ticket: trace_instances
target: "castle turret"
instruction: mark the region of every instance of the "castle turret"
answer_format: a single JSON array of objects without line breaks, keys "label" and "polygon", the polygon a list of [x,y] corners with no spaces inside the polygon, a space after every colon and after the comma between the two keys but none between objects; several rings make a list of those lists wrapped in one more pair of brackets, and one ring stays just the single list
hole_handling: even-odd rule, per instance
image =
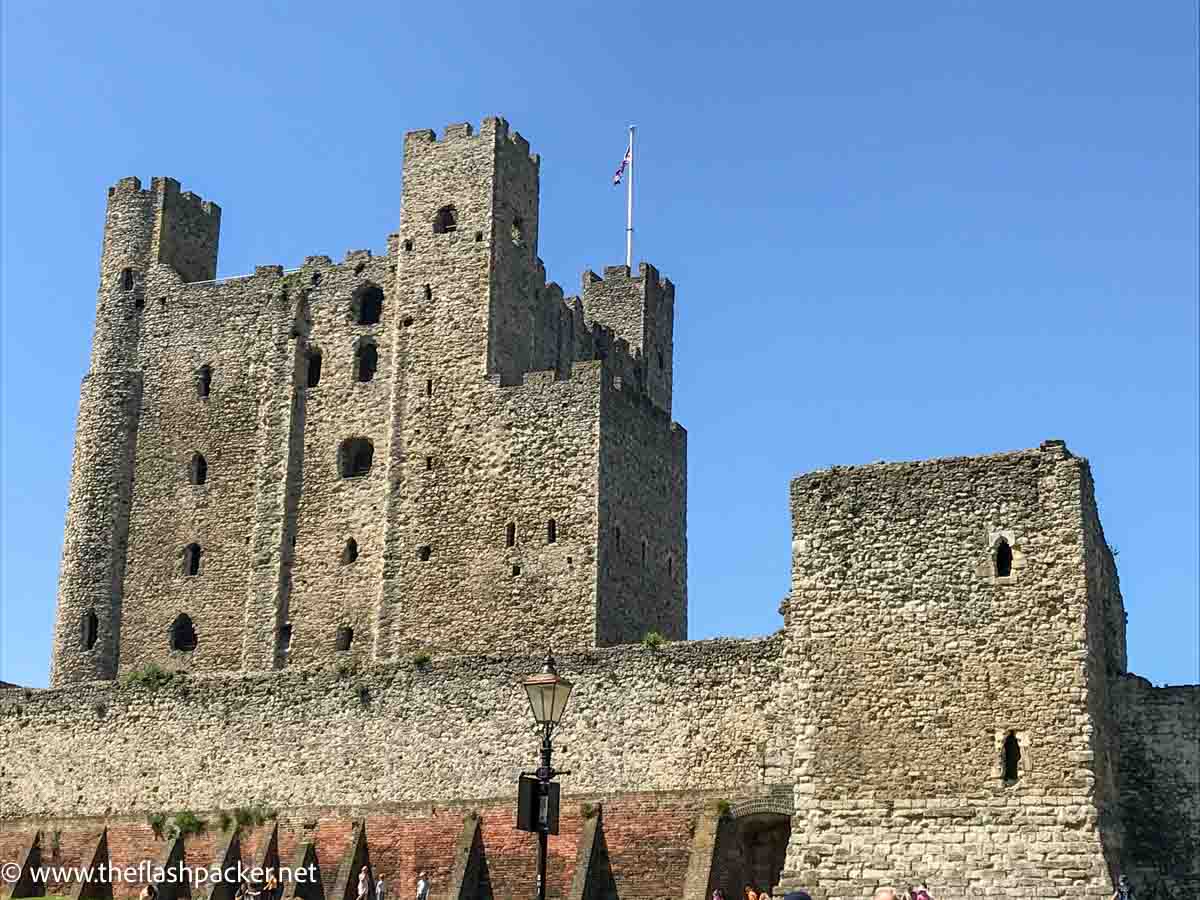
[{"label": "castle turret", "polygon": [[590,271],[585,271],[582,278],[581,293],[587,318],[611,329],[615,337],[627,341],[631,352],[641,359],[639,384],[655,404],[669,414],[672,402],[674,286],[668,279],[662,278],[652,265],[642,262],[635,277],[627,266],[605,266],[603,279]]},{"label": "castle turret", "polygon": [[119,658],[121,606],[138,421],[141,407],[142,381],[137,356],[149,269],[165,263],[185,282],[214,277],[220,209],[189,193],[181,194],[176,180],[156,177],[147,191],[136,177],[122,179],[109,190],[91,365],[82,385],[59,585],[58,606],[51,685],[115,677]]},{"label": "castle turret", "polygon": [[538,224],[539,156],[530,154],[528,142],[498,117],[485,118],[477,135],[470,124],[449,125],[438,140],[429,129],[406,134],[401,231],[402,256],[398,286],[403,307],[413,310],[426,327],[439,331],[439,342],[425,344],[439,366],[449,358],[472,361],[458,370],[470,378],[489,373],[511,382],[523,372],[554,367],[556,347],[546,338],[548,306],[538,294],[544,285],[544,273],[537,259]]}]

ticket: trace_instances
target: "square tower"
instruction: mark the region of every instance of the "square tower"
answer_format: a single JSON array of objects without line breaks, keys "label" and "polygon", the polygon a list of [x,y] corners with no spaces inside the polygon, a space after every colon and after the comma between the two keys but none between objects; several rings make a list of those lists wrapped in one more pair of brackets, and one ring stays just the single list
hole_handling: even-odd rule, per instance
[{"label": "square tower", "polygon": [[[1037,449],[979,457],[841,467],[803,475],[792,482],[793,578],[785,610],[796,690],[794,711],[796,807],[785,880],[830,896],[868,895],[872,884],[937,882],[948,893],[1015,893],[1013,875],[1039,866],[1051,846],[1059,879],[1038,882],[1041,891],[1105,898],[1111,894],[1107,864],[1115,805],[1111,688],[1125,668],[1124,612],[1113,560],[1099,523],[1087,461],[1072,455],[1061,441],[1046,441]],[[957,856],[945,858],[946,874],[928,871],[927,847],[957,839]],[[876,873],[871,884],[859,883],[829,836],[858,849],[858,871]],[[971,872],[971,883],[949,881],[952,872]],[[1047,797],[1072,814],[1051,815]]]}]

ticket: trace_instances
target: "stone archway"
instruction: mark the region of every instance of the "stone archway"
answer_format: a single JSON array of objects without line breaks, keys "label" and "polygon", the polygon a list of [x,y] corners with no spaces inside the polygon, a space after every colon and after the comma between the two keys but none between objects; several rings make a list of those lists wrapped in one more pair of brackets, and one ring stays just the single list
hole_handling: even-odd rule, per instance
[{"label": "stone archway", "polygon": [[744,881],[753,885],[756,891],[770,890],[773,894],[783,872],[791,828],[791,817],[768,813],[754,815],[736,820],[743,863]]},{"label": "stone archway", "polygon": [[742,800],[731,804],[730,815],[741,873],[737,886],[739,897],[742,885],[749,883],[758,891],[768,890],[774,893],[783,871],[790,834],[793,811],[792,792],[789,786],[786,790],[774,792],[770,795]]}]

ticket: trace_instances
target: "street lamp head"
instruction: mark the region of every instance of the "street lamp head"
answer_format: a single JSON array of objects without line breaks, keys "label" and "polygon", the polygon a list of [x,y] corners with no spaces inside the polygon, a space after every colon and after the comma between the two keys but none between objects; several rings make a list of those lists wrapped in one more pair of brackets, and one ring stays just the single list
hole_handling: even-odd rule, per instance
[{"label": "street lamp head", "polygon": [[560,677],[557,673],[552,655],[548,652],[542,672],[524,679],[523,686],[528,696],[533,716],[539,725],[552,728],[558,724],[565,710],[573,685]]}]

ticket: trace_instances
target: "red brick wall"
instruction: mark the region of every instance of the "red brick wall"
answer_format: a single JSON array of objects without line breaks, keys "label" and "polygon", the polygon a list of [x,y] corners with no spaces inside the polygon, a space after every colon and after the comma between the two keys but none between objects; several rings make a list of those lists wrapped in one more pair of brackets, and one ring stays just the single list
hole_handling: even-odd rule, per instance
[{"label": "red brick wall", "polygon": [[[328,900],[338,900],[329,896],[351,842],[355,821],[364,820],[373,872],[387,880],[389,900],[412,900],[419,871],[428,871],[434,900],[446,900],[452,864],[468,810],[478,810],[487,872],[495,900],[530,897],[534,889],[536,869],[536,836],[515,830],[515,807],[512,801],[467,804],[285,812],[278,819],[280,860],[290,866],[301,843],[314,842]],[[674,900],[681,894],[688,865],[694,823],[707,797],[700,794],[629,794],[603,800],[603,834],[620,900]],[[580,797],[563,800],[559,834],[549,838],[548,895],[555,900],[565,900],[574,874],[583,822]],[[66,865],[86,865],[104,823],[94,819],[44,825],[43,862]],[[111,863],[115,866],[136,865],[143,860],[160,863],[170,844],[156,838],[145,821],[125,818],[107,821]],[[211,830],[186,840],[186,860],[190,866],[212,866],[229,835],[218,830],[216,814],[204,813]],[[0,863],[19,859],[37,823],[0,822]],[[242,831],[241,856],[244,866],[255,866],[275,823]],[[114,884],[114,897],[136,896],[142,885]],[[49,853],[51,832],[60,827],[58,854]]]}]

